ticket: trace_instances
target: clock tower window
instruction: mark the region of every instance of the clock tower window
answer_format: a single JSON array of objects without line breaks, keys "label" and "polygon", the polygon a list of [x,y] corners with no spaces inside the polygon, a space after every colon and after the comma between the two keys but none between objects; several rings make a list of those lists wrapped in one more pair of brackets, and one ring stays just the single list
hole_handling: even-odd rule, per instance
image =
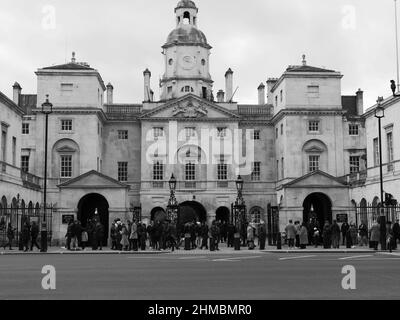
[{"label": "clock tower window", "polygon": [[190,13],[186,11],[185,13],[184,11],[183,20],[183,24],[190,24],[191,20],[190,19]]},{"label": "clock tower window", "polygon": [[192,92],[193,94],[194,90],[193,87],[187,86],[186,86],[182,88],[181,91],[182,92]]}]

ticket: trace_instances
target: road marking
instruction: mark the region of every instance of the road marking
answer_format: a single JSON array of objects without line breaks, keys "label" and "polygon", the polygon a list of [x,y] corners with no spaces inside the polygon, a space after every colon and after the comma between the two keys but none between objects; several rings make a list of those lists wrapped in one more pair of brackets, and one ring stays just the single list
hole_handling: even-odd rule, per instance
[{"label": "road marking", "polygon": [[356,256],[351,256],[340,258],[338,259],[341,260],[346,260],[353,259],[364,258],[373,257],[373,255],[360,255]]},{"label": "road marking", "polygon": [[214,262],[229,261],[227,262],[242,261],[244,259],[255,259],[263,257],[261,256],[251,256],[249,257],[237,257],[225,258],[215,259],[211,260]]},{"label": "road marking", "polygon": [[182,257],[177,260],[192,260],[206,258],[205,256],[193,256],[191,257]]},{"label": "road marking", "polygon": [[301,256],[289,257],[281,258],[278,260],[285,261],[283,260],[288,260],[301,259],[308,258],[317,257],[314,255],[311,255],[307,256]]}]

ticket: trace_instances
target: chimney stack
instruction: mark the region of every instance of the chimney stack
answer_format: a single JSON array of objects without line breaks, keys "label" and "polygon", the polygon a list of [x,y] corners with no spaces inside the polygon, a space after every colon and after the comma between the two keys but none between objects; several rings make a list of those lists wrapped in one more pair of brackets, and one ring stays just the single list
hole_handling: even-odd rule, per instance
[{"label": "chimney stack", "polygon": [[13,100],[16,105],[19,105],[20,97],[22,90],[22,89],[18,82],[14,82],[16,83],[13,86]]},{"label": "chimney stack", "polygon": [[275,84],[277,83],[278,79],[274,78],[269,78],[267,81],[267,103],[273,105],[274,103],[273,99],[273,95],[272,95],[271,91]]},{"label": "chimney stack", "polygon": [[356,100],[357,110],[357,114],[361,116],[364,112],[364,105],[363,96],[363,92],[360,88],[356,93]]},{"label": "chimney stack", "polygon": [[113,105],[113,89],[114,89],[111,83],[108,83],[107,88],[106,86],[107,90],[107,104],[111,105],[112,103]]},{"label": "chimney stack", "polygon": [[265,105],[265,86],[262,82],[258,88],[258,104],[261,105]]},{"label": "chimney stack", "polygon": [[219,90],[217,94],[217,102],[219,103],[223,103],[225,100],[225,94],[223,90]]},{"label": "chimney stack", "polygon": [[230,103],[233,98],[233,71],[229,68],[225,75],[226,83],[226,102]]},{"label": "chimney stack", "polygon": [[144,74],[144,101],[146,102],[150,102],[151,100],[151,87],[150,89],[151,72],[147,69],[146,69],[143,74]]}]

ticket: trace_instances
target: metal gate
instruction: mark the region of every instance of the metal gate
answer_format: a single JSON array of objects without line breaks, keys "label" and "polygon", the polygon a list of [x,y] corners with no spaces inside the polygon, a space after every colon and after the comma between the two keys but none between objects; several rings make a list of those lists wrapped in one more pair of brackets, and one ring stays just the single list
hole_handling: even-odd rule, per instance
[{"label": "metal gate", "polygon": [[[371,228],[374,222],[379,222],[380,212],[381,208],[378,204],[378,206],[368,205],[360,205],[355,207],[356,213],[356,223],[358,227],[362,223],[366,223],[368,226],[368,228]],[[385,206],[384,209],[385,213],[386,221],[394,223],[400,218],[400,204],[395,206]]]},{"label": "metal gate", "polygon": [[279,207],[275,206],[270,206],[269,204],[268,208],[267,219],[267,227],[268,245],[271,246],[275,246],[277,243],[277,241],[279,233]]},{"label": "metal gate", "polygon": [[[12,247],[19,247],[21,238],[21,232],[25,223],[29,223],[31,225],[34,221],[40,228],[44,222],[43,207],[35,207],[37,208],[29,207],[31,208],[11,207],[0,207],[0,247],[1,247],[8,243],[7,230],[10,223],[14,231],[14,235],[12,243]],[[47,207],[46,214],[46,220],[48,235],[48,244],[51,245],[52,237],[52,222],[53,212],[55,211],[55,207],[52,205]],[[39,236],[40,239],[40,233]]]}]

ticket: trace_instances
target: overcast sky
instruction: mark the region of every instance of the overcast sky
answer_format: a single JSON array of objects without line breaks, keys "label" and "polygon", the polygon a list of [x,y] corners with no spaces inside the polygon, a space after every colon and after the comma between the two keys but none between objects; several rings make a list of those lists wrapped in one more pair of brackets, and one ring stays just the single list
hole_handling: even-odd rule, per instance
[{"label": "overcast sky", "polygon": [[[224,88],[224,73],[230,66],[234,72],[234,85],[240,87],[234,99],[240,103],[257,103],[257,86],[270,77],[279,77],[288,65],[300,64],[302,54],[306,54],[308,64],[337,70],[343,73],[342,88],[343,95],[353,94],[360,88],[364,89],[366,101],[365,109],[371,106],[378,96],[387,96],[391,94],[389,81],[396,78],[395,32],[394,23],[394,0],[207,0],[196,0],[199,10],[198,25],[213,46],[211,60],[211,74],[215,83],[214,92]],[[45,0],[0,0],[0,91],[12,98],[12,84],[17,80],[23,88],[23,93],[36,93],[36,78],[34,71],[39,68],[62,63],[71,59],[71,52],[75,50],[78,61],[85,61],[100,72],[106,84],[110,81],[114,86],[114,102],[119,103],[140,103],[143,99],[143,70],[149,68],[152,72],[152,87],[158,96],[158,79],[164,71],[161,49],[169,34],[175,27],[174,8],[179,0],[84,0]]]}]

